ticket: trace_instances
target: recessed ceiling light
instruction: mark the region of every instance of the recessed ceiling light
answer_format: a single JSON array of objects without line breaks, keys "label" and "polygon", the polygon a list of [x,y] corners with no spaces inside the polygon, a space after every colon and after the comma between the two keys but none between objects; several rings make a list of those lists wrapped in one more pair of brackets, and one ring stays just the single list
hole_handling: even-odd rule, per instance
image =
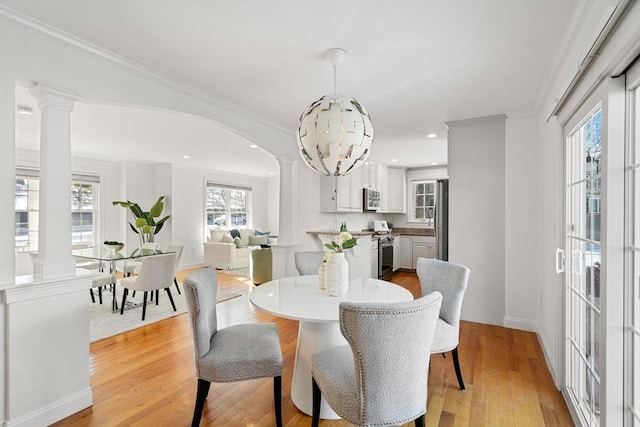
[{"label": "recessed ceiling light", "polygon": [[390,161],[394,163],[398,162],[398,159],[393,159]]},{"label": "recessed ceiling light", "polygon": [[183,155],[183,159],[190,159],[190,156],[188,155]]},{"label": "recessed ceiling light", "polygon": [[438,165],[438,163],[437,162],[433,162],[433,163],[430,164],[432,165]]},{"label": "recessed ceiling light", "polygon": [[434,138],[438,136],[434,133],[429,133],[427,136],[427,138]]},{"label": "recessed ceiling light", "polygon": [[273,175],[276,173],[273,172],[269,172],[269,175]]},{"label": "recessed ceiling light", "polygon": [[17,105],[16,108],[17,113],[22,114],[32,115],[33,111],[32,107],[25,105]]},{"label": "recessed ceiling light", "polygon": [[258,145],[254,144],[250,144],[249,147],[253,149],[258,148]]}]

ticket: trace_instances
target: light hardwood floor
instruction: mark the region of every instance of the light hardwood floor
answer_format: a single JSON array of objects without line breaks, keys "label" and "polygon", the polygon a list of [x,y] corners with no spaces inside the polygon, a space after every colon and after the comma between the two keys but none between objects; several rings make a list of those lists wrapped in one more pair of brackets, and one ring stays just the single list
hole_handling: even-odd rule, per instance
[{"label": "light hardwood floor", "polygon": [[[563,426],[573,425],[564,401],[552,381],[535,334],[478,323],[462,322],[459,352],[462,370],[467,389],[464,393],[459,390],[450,356],[432,355],[429,382],[427,426]],[[196,379],[194,375],[193,345],[187,314],[185,314],[90,344],[90,376],[94,405],[55,424],[57,426],[190,426],[196,394]],[[246,298],[253,284],[240,277],[219,273],[220,289],[234,290],[243,296],[217,304],[219,328],[236,323],[272,321],[278,324],[284,360],[283,387],[283,420],[285,427],[310,426],[310,417],[298,411],[289,398],[297,334],[297,322],[278,318],[256,310]],[[274,426],[272,380],[266,379],[224,384],[212,384],[201,422],[201,426]],[[416,274],[403,272],[395,275],[392,281],[407,288],[417,297],[421,291]],[[321,421],[320,426],[345,426],[350,424],[339,421]]]}]

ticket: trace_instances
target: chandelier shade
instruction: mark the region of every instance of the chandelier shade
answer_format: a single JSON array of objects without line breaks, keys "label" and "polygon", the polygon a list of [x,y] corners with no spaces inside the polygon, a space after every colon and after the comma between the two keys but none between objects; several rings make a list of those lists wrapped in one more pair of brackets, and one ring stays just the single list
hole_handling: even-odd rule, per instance
[{"label": "chandelier shade", "polygon": [[[374,133],[370,117],[367,111],[357,100],[334,93],[333,95],[326,95],[310,104],[300,116],[300,122],[297,133],[297,141],[301,156],[307,165],[316,172],[328,176],[338,176],[347,175],[357,169],[365,162],[369,155]],[[343,61],[346,53],[343,49],[335,48],[327,52],[327,57],[334,67],[334,91],[335,89],[335,65]]]}]

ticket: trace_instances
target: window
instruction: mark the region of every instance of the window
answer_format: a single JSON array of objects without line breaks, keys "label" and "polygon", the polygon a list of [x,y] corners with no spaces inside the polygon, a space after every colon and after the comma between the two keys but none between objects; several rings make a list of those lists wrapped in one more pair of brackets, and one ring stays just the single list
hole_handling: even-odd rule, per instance
[{"label": "window", "polygon": [[247,228],[251,226],[251,188],[245,187],[235,187],[218,184],[208,183],[206,191],[206,225],[208,229],[224,228],[227,229],[236,229]]},{"label": "window", "polygon": [[[15,246],[16,252],[32,252],[38,250],[39,202],[39,175],[37,170],[19,168],[15,183]],[[73,174],[70,192],[71,202],[71,243],[83,243],[94,244],[96,238],[95,227],[97,193],[99,178],[96,176]]]},{"label": "window", "polygon": [[71,189],[72,229],[72,243],[94,243],[94,204],[95,184],[87,183],[72,183]]},{"label": "window", "polygon": [[414,181],[412,184],[412,198],[413,208],[410,214],[410,221],[423,223],[428,226],[433,226],[434,224],[436,192],[436,181]]}]

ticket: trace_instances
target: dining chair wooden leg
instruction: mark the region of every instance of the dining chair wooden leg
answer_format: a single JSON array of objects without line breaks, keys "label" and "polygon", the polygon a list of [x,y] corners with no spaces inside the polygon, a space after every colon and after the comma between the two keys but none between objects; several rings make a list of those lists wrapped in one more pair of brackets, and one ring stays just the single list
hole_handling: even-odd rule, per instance
[{"label": "dining chair wooden leg", "polygon": [[[147,295],[148,291],[144,291],[143,296],[143,306],[142,317],[142,321],[146,320],[145,319],[146,313],[147,299]],[[152,291],[151,291],[152,293],[154,292]]]},{"label": "dining chair wooden leg", "polygon": [[415,419],[415,426],[418,427],[424,427],[425,425],[424,415],[421,415],[421,416]]},{"label": "dining chair wooden leg", "polygon": [[102,286],[99,286],[98,289],[99,303],[101,304],[103,303],[102,296]]},{"label": "dining chair wooden leg", "polygon": [[92,302],[93,303],[95,303],[95,297],[93,291],[93,289],[91,289],[89,290]]},{"label": "dining chair wooden leg", "polygon": [[125,288],[123,290],[123,295],[120,312],[121,316],[123,314],[125,305],[128,292],[128,290],[129,289]]},{"label": "dining chair wooden leg", "polygon": [[456,348],[452,350],[452,356],[454,367],[459,384],[461,391],[465,391],[465,387],[460,367],[458,353],[458,349],[456,346]]},{"label": "dining chair wooden leg", "polygon": [[[172,297],[172,295],[169,288],[165,288],[165,289],[167,293],[173,309],[175,313],[176,310],[177,311],[174,301]],[[156,300],[158,299],[156,296]]]},{"label": "dining chair wooden leg", "polygon": [[178,282],[177,281],[176,277],[174,277],[174,281],[178,294],[181,295],[181,293]]},{"label": "dining chair wooden leg", "polygon": [[195,407],[191,427],[197,427],[199,426],[205,402],[210,388],[210,382],[202,379],[198,379],[198,385],[197,390],[196,403]]},{"label": "dining chair wooden leg", "polygon": [[321,392],[314,378],[312,376],[312,427],[318,427],[319,423],[320,410],[321,398]]},{"label": "dining chair wooden leg", "polygon": [[276,423],[276,427],[282,427],[282,406],[281,402],[282,388],[282,376],[277,376],[273,378],[274,394],[274,407]]}]

